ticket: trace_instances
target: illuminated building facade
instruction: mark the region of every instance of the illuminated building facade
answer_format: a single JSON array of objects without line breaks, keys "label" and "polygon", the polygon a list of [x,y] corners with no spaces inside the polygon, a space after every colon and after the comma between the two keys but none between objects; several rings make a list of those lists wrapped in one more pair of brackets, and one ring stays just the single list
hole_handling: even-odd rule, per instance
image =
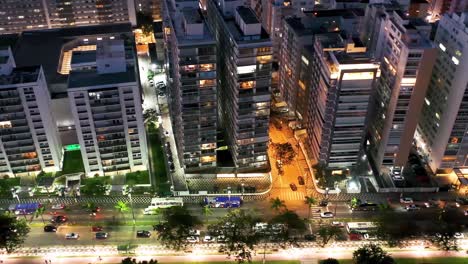
[{"label": "illuminated building facade", "polygon": [[344,169],[354,166],[357,162],[362,152],[366,134],[369,105],[374,86],[380,75],[379,65],[366,55],[366,50],[357,39],[345,41],[340,33],[315,34],[315,41],[313,46],[306,46],[302,52],[298,83],[300,87],[298,97],[298,111],[303,118],[303,124],[306,131],[305,146],[309,156],[316,161],[321,163],[332,169]]},{"label": "illuminated building facade", "polygon": [[128,172],[147,170],[148,157],[145,128],[142,113],[142,106],[140,89],[135,60],[133,56],[133,47],[124,47],[124,41],[110,37],[111,39],[101,39],[97,41],[96,50],[73,52],[71,69],[68,80],[68,94],[86,174],[90,176],[99,175],[113,175],[124,174]]},{"label": "illuminated building facade", "polygon": [[375,91],[371,111],[373,115],[369,128],[369,141],[367,142],[368,152],[375,167],[380,169],[381,165],[392,166],[405,166],[412,147],[417,124],[419,119],[436,54],[435,50],[429,38],[431,26],[422,20],[415,18],[411,19],[404,17],[401,12],[391,11],[381,13],[379,22],[374,25],[380,27],[374,30],[380,33],[375,41],[374,57],[381,62],[381,68],[382,74]]},{"label": "illuminated building facade", "polygon": [[449,170],[453,168],[462,169],[468,167],[468,128],[467,124],[468,100],[468,12],[458,14],[444,15],[439,23],[435,39],[435,45],[437,49],[437,56],[424,103],[418,128],[419,135],[418,144],[427,155],[428,163],[434,172],[438,169]]},{"label": "illuminated building facade", "polygon": [[246,171],[261,168],[268,167],[267,150],[269,139],[269,124],[271,93],[272,55],[271,41],[268,34],[263,28],[252,9],[244,5],[243,1],[207,0],[208,24],[211,28],[217,44],[218,118],[219,125],[223,130],[228,148],[238,171]]},{"label": "illuminated building facade", "polygon": [[19,0],[2,0],[0,3],[0,34],[17,33],[28,30],[90,25],[130,22],[132,25],[136,25],[136,17],[135,0]]},{"label": "illuminated building facade", "polygon": [[40,171],[53,172],[60,170],[62,155],[62,148],[55,121],[51,111],[51,100],[42,68],[38,66],[24,67],[17,68],[10,48],[0,48],[0,177],[7,176],[28,176],[37,175]]},{"label": "illuminated building facade", "polygon": [[165,4],[165,17],[164,22],[167,29],[165,34],[168,53],[168,83],[170,87],[169,91],[171,119],[173,123],[174,133],[179,158],[186,172],[193,172],[216,167],[217,163],[216,149],[217,145],[217,107],[216,44],[199,9],[197,1],[191,1],[193,5],[182,8],[176,8],[175,1],[168,0]]}]

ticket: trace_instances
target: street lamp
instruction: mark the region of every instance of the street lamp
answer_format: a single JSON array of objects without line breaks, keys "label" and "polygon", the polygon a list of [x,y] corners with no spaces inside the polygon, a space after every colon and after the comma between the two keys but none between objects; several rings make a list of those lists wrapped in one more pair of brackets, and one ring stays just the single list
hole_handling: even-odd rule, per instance
[{"label": "street lamp", "polygon": [[131,194],[133,189],[130,187],[128,191],[128,194],[130,202],[132,212],[133,222],[134,227],[136,224],[135,216],[134,212],[133,203],[132,196]]},{"label": "street lamp", "polygon": [[228,199],[229,203],[229,207],[231,207],[231,187],[229,186],[227,187]]}]

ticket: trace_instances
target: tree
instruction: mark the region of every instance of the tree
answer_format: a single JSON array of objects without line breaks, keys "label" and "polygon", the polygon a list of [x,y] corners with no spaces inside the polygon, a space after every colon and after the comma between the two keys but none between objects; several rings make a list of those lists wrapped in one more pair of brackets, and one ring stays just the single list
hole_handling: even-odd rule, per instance
[{"label": "tree", "polygon": [[350,200],[350,207],[353,209],[357,207],[359,205],[360,201],[358,198],[354,197]]},{"label": "tree", "polygon": [[271,223],[276,224],[281,224],[283,228],[281,233],[277,236],[280,240],[287,241],[291,238],[293,234],[303,234],[306,229],[306,225],[304,220],[299,217],[298,214],[290,210],[286,210],[274,217],[271,221]]},{"label": "tree", "polygon": [[380,213],[375,222],[376,226],[375,234],[380,240],[385,241],[388,246],[393,247],[400,246],[402,241],[420,233],[420,229],[418,225],[408,216],[389,211],[384,212]]},{"label": "tree", "polygon": [[167,209],[163,213],[163,221],[158,226],[158,239],[165,245],[169,248],[176,250],[182,249],[186,247],[188,242],[186,238],[190,236],[192,230],[202,224],[198,217],[191,215],[189,211],[183,207],[177,206],[175,207],[171,207]]},{"label": "tree", "polygon": [[203,214],[205,218],[205,222],[209,221],[208,220],[208,216],[212,215],[213,213],[212,209],[208,206],[210,205],[204,205],[202,208],[202,214]]},{"label": "tree", "polygon": [[462,231],[462,223],[458,220],[463,217],[457,217],[457,210],[444,210],[440,211],[438,217],[427,226],[426,234],[429,234],[430,241],[441,250],[449,251],[452,250],[456,251],[459,249],[458,246],[457,239],[455,238],[455,234]]},{"label": "tree", "polygon": [[320,238],[319,241],[319,245],[323,247],[324,247],[329,243],[331,239],[336,238],[340,233],[341,235],[341,231],[339,227],[330,225],[321,225],[318,230],[318,234]]},{"label": "tree", "polygon": [[311,212],[311,208],[312,206],[317,204],[317,199],[313,197],[305,196],[305,204],[309,205],[308,206],[308,215],[307,219],[310,219]]},{"label": "tree", "polygon": [[87,195],[99,196],[103,196],[104,195],[106,191],[106,187],[105,183],[102,179],[98,178],[87,178],[84,182],[84,186],[80,187],[80,192]]},{"label": "tree", "polygon": [[318,263],[321,264],[339,264],[339,261],[337,259],[331,258],[327,258],[329,259],[322,260]]},{"label": "tree", "polygon": [[153,19],[151,15],[151,14],[146,13],[142,12],[137,12],[137,27],[140,28],[145,36],[148,36],[153,33]]},{"label": "tree", "polygon": [[127,203],[122,201],[118,201],[114,207],[116,209],[120,212],[123,217],[124,219],[125,217],[124,213],[129,211],[129,208]]},{"label": "tree", "polygon": [[277,198],[272,198],[270,199],[271,209],[276,210],[274,211],[278,212],[282,209],[286,209],[285,201],[280,199],[279,197],[275,197]]},{"label": "tree", "polygon": [[393,258],[385,251],[379,246],[374,244],[369,244],[363,246],[359,248],[355,251],[353,253],[353,259],[354,263],[359,264],[394,264],[395,262]]},{"label": "tree", "polygon": [[5,249],[7,253],[13,253],[17,248],[21,248],[27,236],[30,231],[29,227],[24,219],[18,219],[13,215],[7,214],[0,215],[0,248]]},{"label": "tree", "polygon": [[143,114],[144,122],[148,124],[149,123],[153,123],[157,122],[158,118],[158,114],[156,109],[150,108],[151,109],[146,109]]},{"label": "tree", "polygon": [[134,258],[126,257],[128,258],[123,259],[121,263],[124,264],[156,264],[159,262],[156,260],[151,259],[148,261],[144,260],[142,261],[138,261]]},{"label": "tree", "polygon": [[42,220],[44,225],[45,225],[45,221],[43,217],[43,216],[45,212],[45,207],[43,206],[41,206],[37,208],[34,214],[35,218],[38,218],[40,216]]},{"label": "tree", "polygon": [[275,143],[273,146],[275,147],[276,155],[277,159],[281,160],[283,164],[290,164],[293,160],[296,155],[296,152],[295,152],[291,143],[287,142],[288,143]]},{"label": "tree", "polygon": [[217,223],[208,227],[210,234],[219,234],[224,236],[224,242],[221,243],[223,247],[227,249],[229,252],[234,251],[242,253],[238,255],[243,259],[251,259],[250,250],[252,250],[255,245],[259,243],[262,238],[261,234],[255,230],[255,225],[262,221],[253,211],[241,209],[236,209],[229,212],[223,217],[218,218]]}]

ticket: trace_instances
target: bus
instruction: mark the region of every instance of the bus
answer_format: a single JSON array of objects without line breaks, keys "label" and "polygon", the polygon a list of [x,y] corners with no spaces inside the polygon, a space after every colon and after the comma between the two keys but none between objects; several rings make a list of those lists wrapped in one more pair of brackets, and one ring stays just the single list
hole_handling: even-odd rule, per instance
[{"label": "bus", "polygon": [[169,197],[165,198],[152,198],[151,203],[148,207],[144,209],[144,214],[153,214],[155,209],[163,208],[167,208],[175,206],[182,206],[184,205],[183,200],[183,198],[179,197]]},{"label": "bus", "polygon": [[378,227],[372,222],[348,222],[346,225],[346,229],[348,233],[362,233],[360,234],[368,233],[375,230]]},{"label": "bus", "polygon": [[220,196],[218,197],[206,197],[205,200],[205,204],[213,208],[238,208],[242,205],[242,201],[241,197],[230,197]]},{"label": "bus", "polygon": [[370,202],[366,202],[362,203],[357,205],[358,206],[352,207],[353,212],[354,211],[375,211],[379,209],[378,204]]},{"label": "bus", "polygon": [[14,213],[17,215],[27,215],[34,214],[39,207],[43,206],[39,203],[26,203],[24,204],[16,204],[14,208]]}]

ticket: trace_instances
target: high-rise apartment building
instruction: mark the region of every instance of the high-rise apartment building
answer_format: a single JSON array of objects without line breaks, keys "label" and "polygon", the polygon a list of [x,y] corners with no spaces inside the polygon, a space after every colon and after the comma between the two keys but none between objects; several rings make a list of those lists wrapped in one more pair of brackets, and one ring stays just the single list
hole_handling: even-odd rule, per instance
[{"label": "high-rise apartment building", "polygon": [[[369,127],[369,133],[368,152],[375,167],[380,169],[381,165],[394,166],[405,166],[413,144],[413,140],[420,115],[435,58],[436,52],[429,38],[431,26],[421,19],[405,17],[401,12],[393,11],[381,11],[378,17],[379,21],[374,24],[380,28],[373,30],[379,33],[374,40],[368,41],[375,44],[373,52],[375,58],[380,61],[382,74],[376,89],[371,111],[373,115]],[[369,8],[368,12],[373,13]]]},{"label": "high-rise apartment building", "polygon": [[216,44],[198,7],[198,3],[193,0],[193,6],[186,6],[180,9],[176,7],[176,1],[167,0],[165,4],[165,27],[169,28],[166,38],[166,43],[168,50],[168,78],[170,105],[170,111],[176,145],[182,163],[186,172],[197,171],[216,167],[217,163],[216,153],[217,143],[217,117]]},{"label": "high-rise apartment building", "polygon": [[211,28],[217,44],[217,74],[218,122],[223,131],[224,138],[237,169],[246,171],[250,169],[266,167],[268,162],[267,149],[269,138],[270,93],[271,87],[272,55],[271,41],[268,34],[263,28],[252,9],[244,5],[243,1],[207,0],[207,12],[208,24]]},{"label": "high-rise apartment building", "polygon": [[135,0],[135,5],[138,12],[141,12],[146,13],[152,16],[154,21],[161,21],[162,19],[162,9],[163,1],[166,1],[164,0]]},{"label": "high-rise apartment building", "polygon": [[67,27],[74,26],[130,22],[136,26],[136,17],[135,0],[57,0],[2,0],[0,3],[0,34],[13,33],[17,33],[27,30]]},{"label": "high-rise apartment building", "polygon": [[10,48],[0,48],[0,176],[22,176],[35,175],[41,171],[48,172],[54,172],[60,170],[62,155],[61,144],[54,118],[51,109],[51,101],[43,71],[41,66],[21,67],[17,68]]},{"label": "high-rise apartment building", "polygon": [[313,10],[315,1],[307,1],[303,0],[299,1],[283,0],[251,0],[251,6],[267,32],[271,36],[274,58],[278,56],[282,38],[282,33],[281,31],[284,18],[292,16],[302,16],[304,12]]},{"label": "high-rise apartment building", "polygon": [[145,130],[142,115],[142,106],[138,75],[132,47],[125,47],[123,41],[110,36],[111,39],[98,39],[96,50],[73,52],[71,70],[68,81],[68,94],[86,173],[89,176],[96,175],[109,175],[124,174],[131,171],[147,170],[147,147]]},{"label": "high-rise apartment building", "polygon": [[424,103],[418,128],[419,135],[417,139],[418,147],[428,154],[428,163],[434,172],[438,169],[450,169],[455,168],[462,169],[468,167],[468,124],[467,119],[468,105],[468,12],[458,14],[444,15],[440,21],[435,38],[435,44],[437,48],[437,56]]},{"label": "high-rise apartment building", "polygon": [[305,139],[305,147],[310,158],[332,169],[345,169],[356,165],[363,151],[366,133],[369,106],[374,86],[380,75],[380,65],[366,55],[366,49],[358,39],[344,39],[340,33],[331,33],[317,34],[314,38],[315,42],[313,46],[305,46],[300,56],[301,64],[298,74],[298,84],[300,88],[297,95],[298,113],[302,118],[302,123],[307,133]]},{"label": "high-rise apartment building", "polygon": [[314,34],[330,32],[345,31],[349,37],[355,36],[361,27],[361,22],[364,16],[359,10],[350,9],[344,10],[328,10],[309,12],[305,12],[303,17],[290,17],[285,19],[283,26],[282,33],[281,48],[279,54],[279,89],[284,100],[287,104],[291,113],[297,116],[300,121],[303,118],[295,112],[298,107],[297,98],[298,100],[298,92],[300,88],[298,84],[299,72],[301,64],[301,53],[305,46],[314,44]]}]

